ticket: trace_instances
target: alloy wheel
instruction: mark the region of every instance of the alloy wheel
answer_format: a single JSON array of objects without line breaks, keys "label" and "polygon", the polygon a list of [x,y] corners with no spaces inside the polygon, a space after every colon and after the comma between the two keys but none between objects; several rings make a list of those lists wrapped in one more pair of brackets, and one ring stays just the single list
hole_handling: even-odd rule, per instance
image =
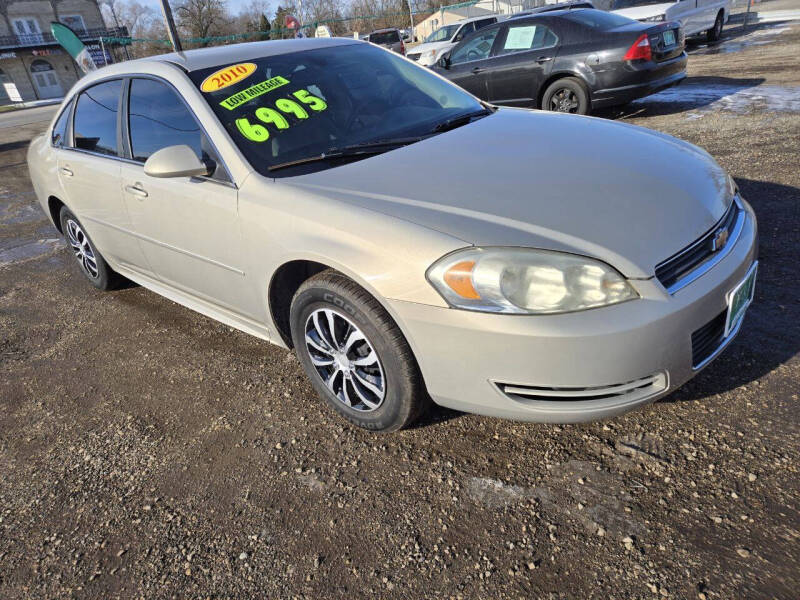
[{"label": "alloy wheel", "polygon": [[89,239],[77,222],[71,219],[67,219],[66,226],[68,241],[76,258],[84,271],[91,279],[97,279],[99,275],[96,256]]},{"label": "alloy wheel", "polygon": [[550,97],[549,108],[552,111],[569,113],[573,113],[577,112],[579,105],[579,101],[575,92],[567,88],[562,88],[558,90]]},{"label": "alloy wheel", "polygon": [[338,400],[348,407],[361,412],[369,412],[378,409],[384,401],[386,390],[386,384],[383,369],[378,356],[372,345],[365,335],[350,319],[339,313],[330,309],[317,309],[310,314],[305,323],[305,341],[307,350],[312,363],[325,384]]}]

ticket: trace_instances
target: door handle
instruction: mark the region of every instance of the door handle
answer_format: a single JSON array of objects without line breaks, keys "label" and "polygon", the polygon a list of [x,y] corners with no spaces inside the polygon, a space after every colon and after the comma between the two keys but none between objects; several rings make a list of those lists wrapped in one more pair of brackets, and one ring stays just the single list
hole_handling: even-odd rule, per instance
[{"label": "door handle", "polygon": [[60,171],[63,175],[67,176],[72,177],[74,174],[72,170],[66,167],[60,167]]},{"label": "door handle", "polygon": [[536,59],[536,62],[540,64],[553,60],[553,58],[551,57],[544,57],[544,56]]},{"label": "door handle", "polygon": [[484,69],[479,67],[475,67],[470,71],[474,74],[477,74],[483,71]]},{"label": "door handle", "polygon": [[125,186],[125,190],[133,195],[137,196],[141,198],[149,197],[147,191],[142,188],[140,183],[136,183],[135,185],[129,185]]}]

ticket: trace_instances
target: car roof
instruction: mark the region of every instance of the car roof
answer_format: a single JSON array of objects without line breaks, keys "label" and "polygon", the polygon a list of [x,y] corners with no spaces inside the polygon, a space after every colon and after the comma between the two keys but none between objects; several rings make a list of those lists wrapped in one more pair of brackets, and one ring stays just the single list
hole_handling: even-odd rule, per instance
[{"label": "car roof", "polygon": [[397,28],[391,27],[393,28],[385,28],[372,31],[370,34],[371,35],[375,33],[384,33],[394,31],[399,31],[399,29]]},{"label": "car roof", "polygon": [[274,40],[243,43],[169,53],[126,62],[121,64],[132,65],[141,61],[157,61],[175,64],[187,71],[193,71],[211,67],[260,58],[323,48],[340,46],[363,42],[350,38],[301,38],[286,40]]},{"label": "car roof", "polygon": [[499,15],[495,14],[486,14],[486,15],[475,17],[466,18],[455,22],[449,25],[458,25],[474,21],[482,20],[490,18],[494,18],[499,19]]}]

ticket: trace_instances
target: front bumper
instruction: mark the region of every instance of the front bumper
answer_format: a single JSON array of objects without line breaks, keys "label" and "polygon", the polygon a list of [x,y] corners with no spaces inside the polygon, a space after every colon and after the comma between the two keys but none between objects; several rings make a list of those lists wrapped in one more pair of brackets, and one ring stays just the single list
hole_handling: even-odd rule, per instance
[{"label": "front bumper", "polygon": [[[549,422],[580,422],[614,416],[660,398],[685,383],[700,370],[693,367],[692,334],[726,309],[726,294],[742,280],[757,257],[757,230],[753,210],[744,202],[746,217],[742,233],[729,254],[700,278],[671,296],[656,279],[632,281],[642,298],[609,307],[561,315],[496,315],[390,300],[389,305],[415,353],[431,397],[437,404],[464,411],[519,420]],[[736,334],[735,330],[720,346],[729,344]]]}]

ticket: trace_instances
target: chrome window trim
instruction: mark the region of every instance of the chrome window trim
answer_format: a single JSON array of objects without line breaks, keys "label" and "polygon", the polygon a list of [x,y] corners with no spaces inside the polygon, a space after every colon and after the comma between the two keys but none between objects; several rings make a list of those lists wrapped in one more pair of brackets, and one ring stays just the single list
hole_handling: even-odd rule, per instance
[{"label": "chrome window trim", "polygon": [[[738,213],[730,233],[728,241],[720,251],[715,253],[708,259],[686,275],[666,289],[667,293],[673,295],[698,279],[724,259],[732,250],[741,235],[746,217],[746,213],[738,192],[734,197],[733,201],[738,209]],[[712,234],[725,216],[724,214],[721,220],[708,232],[702,236],[696,241],[675,255],[656,265],[655,270],[670,261],[674,260],[691,251],[699,245],[707,241],[708,236]]]},{"label": "chrome window trim", "polygon": [[[140,167],[143,171],[144,166],[143,163],[124,157],[109,155],[72,147],[60,147],[58,149],[82,154],[99,158],[107,159],[124,163]],[[234,189],[238,189],[236,185],[231,181],[224,181],[202,176],[198,176],[189,178],[221,185]]]}]

